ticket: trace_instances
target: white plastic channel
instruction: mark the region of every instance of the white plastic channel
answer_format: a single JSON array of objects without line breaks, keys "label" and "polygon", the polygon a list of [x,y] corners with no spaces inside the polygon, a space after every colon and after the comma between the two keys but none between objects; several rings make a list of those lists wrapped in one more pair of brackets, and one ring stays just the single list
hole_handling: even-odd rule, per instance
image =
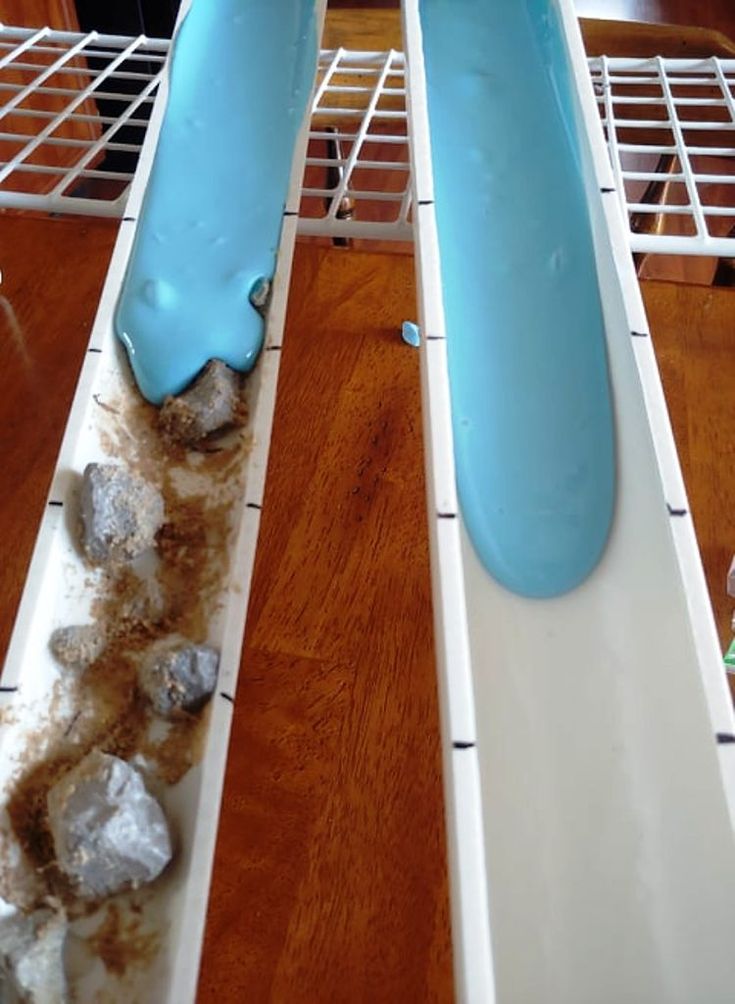
[{"label": "white plastic channel", "polygon": [[567,596],[539,603],[514,596],[492,581],[478,561],[460,519],[442,520],[442,505],[456,505],[439,254],[435,222],[418,0],[403,0],[415,192],[417,261],[422,329],[422,379],[435,620],[442,719],[457,1000],[477,1004],[494,1000],[524,1004],[587,1004],[591,1001],[729,1002],[735,973],[730,947],[735,926],[735,746],[716,739],[733,735],[733,713],[696,542],[626,231],[574,13],[569,0],[554,2],[562,22],[576,88],[575,101],[607,336],[616,421],[619,490],[612,536],[601,564],[585,584]]},{"label": "white plastic channel", "polygon": [[[144,928],[157,928],[161,946],[151,967],[134,970],[118,983],[100,965],[75,974],[75,999],[81,1003],[101,999],[122,1003],[131,999],[168,1004],[194,1002],[233,708],[232,699],[219,699],[219,692],[235,695],[262,503],[281,352],[266,350],[281,347],[297,220],[289,211],[284,218],[265,336],[265,350],[248,382],[252,448],[237,483],[243,487],[232,503],[232,564],[209,640],[220,649],[220,672],[202,759],[177,785],[159,794],[180,841],[178,859],[169,877],[158,884],[145,909]],[[89,570],[80,561],[66,511],[74,479],[89,461],[106,459],[104,414],[97,400],[131,401],[137,394],[113,330],[113,313],[126,269],[167,99],[168,84],[165,75],[157,96],[129,198],[126,218],[122,221],[57,462],[0,683],[0,707],[14,712],[0,734],[0,830],[8,826],[5,798],[12,787],[15,756],[26,756],[29,742],[33,742],[36,756],[43,757],[43,742],[38,739],[59,673],[48,650],[48,636],[55,625],[84,622],[90,618]],[[286,207],[298,205],[308,134],[308,119],[297,140]],[[317,32],[321,31],[327,0],[316,0]],[[178,18],[182,20],[191,3],[184,1]],[[57,714],[73,713],[62,702]]]}]

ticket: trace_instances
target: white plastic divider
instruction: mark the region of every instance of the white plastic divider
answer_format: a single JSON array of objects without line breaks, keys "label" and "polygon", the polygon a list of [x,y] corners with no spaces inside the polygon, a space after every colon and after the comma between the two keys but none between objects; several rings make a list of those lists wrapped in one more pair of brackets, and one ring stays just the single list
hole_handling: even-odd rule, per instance
[{"label": "white plastic divider", "polygon": [[[418,0],[404,0],[408,101],[417,212],[415,226],[422,337],[423,395],[433,588],[445,769],[457,1000],[477,1004],[495,999],[533,1004],[603,1000],[730,1001],[735,974],[728,947],[735,929],[735,770],[733,714],[694,534],[640,293],[631,261],[626,221],[602,130],[576,20],[570,0],[555,0],[572,69],[575,107],[605,322],[616,423],[619,489],[613,528],[605,557],[586,583],[566,596],[547,601],[528,601],[499,587],[481,566],[465,530],[459,506],[449,536],[437,516],[436,499],[452,497],[453,459],[439,253],[430,186],[431,159]],[[455,742],[459,707],[469,713],[477,742]]]},{"label": "white plastic divider", "polygon": [[[76,1000],[127,1001],[131,999],[176,1004],[194,1002],[231,722],[260,517],[275,401],[297,218],[287,213],[284,217],[267,321],[264,350],[248,381],[249,427],[252,446],[224,491],[231,507],[232,563],[216,602],[208,640],[220,649],[220,671],[217,690],[210,707],[202,758],[176,785],[157,791],[177,835],[178,853],[172,869],[150,891],[140,929],[161,945],[152,963],[136,967],[117,982],[99,962],[90,969],[88,956],[80,962],[77,937],[69,962]],[[13,711],[0,732],[0,831],[8,838],[7,800],[15,782],[18,764],[27,763],[28,743],[33,741],[35,757],[42,758],[51,740],[39,739],[49,722],[49,707],[55,694],[55,722],[72,721],[75,711],[64,693],[58,693],[59,672],[48,650],[49,635],[54,626],[84,622],[90,617],[97,577],[79,560],[70,511],[74,485],[86,463],[108,458],[104,403],[114,399],[121,409],[137,400],[137,392],[113,330],[113,315],[127,264],[165,110],[168,82],[163,74],[127,206],[115,246],[58,459],[0,683],[0,708]],[[308,135],[308,118],[297,139],[290,180],[289,203],[299,199]],[[321,31],[327,0],[316,0],[317,32]],[[73,933],[83,939],[92,920],[74,923]],[[190,0],[181,6],[179,24],[189,9]],[[131,442],[131,450],[144,448],[142,443]]]},{"label": "white plastic divider", "polygon": [[434,208],[434,193],[422,38],[417,2],[403,2],[403,34],[407,60],[407,92],[415,207],[414,222],[417,288],[421,336],[421,388],[433,602],[433,613],[444,770],[443,775],[447,832],[455,987],[457,1001],[493,1004],[495,994],[486,867],[474,697],[454,460],[451,405],[441,274]]}]

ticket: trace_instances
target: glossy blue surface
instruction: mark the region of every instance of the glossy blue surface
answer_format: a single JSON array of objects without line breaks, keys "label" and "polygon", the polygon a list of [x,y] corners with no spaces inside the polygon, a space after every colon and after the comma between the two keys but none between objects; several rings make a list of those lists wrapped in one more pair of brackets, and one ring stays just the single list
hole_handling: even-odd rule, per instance
[{"label": "glossy blue surface", "polygon": [[128,352],[135,378],[143,395],[155,404],[184,388],[210,358],[217,357],[241,372],[253,367],[263,343],[263,320],[247,299],[258,278],[273,276],[297,133],[306,112],[316,68],[317,48],[314,0],[195,0],[176,37],[170,72],[170,94],[127,273],[116,312],[115,327]]},{"label": "glossy blue surface", "polygon": [[404,342],[413,347],[419,347],[421,339],[420,334],[420,329],[416,323],[408,321],[404,321],[402,325],[401,335]]},{"label": "glossy blue surface", "polygon": [[420,0],[427,82],[434,182],[448,348],[458,489],[463,518],[474,546],[486,569],[507,588],[530,597],[551,597],[569,591],[586,579],[604,550],[613,515],[615,488],[614,431],[602,312],[563,41],[552,3],[545,0]]}]

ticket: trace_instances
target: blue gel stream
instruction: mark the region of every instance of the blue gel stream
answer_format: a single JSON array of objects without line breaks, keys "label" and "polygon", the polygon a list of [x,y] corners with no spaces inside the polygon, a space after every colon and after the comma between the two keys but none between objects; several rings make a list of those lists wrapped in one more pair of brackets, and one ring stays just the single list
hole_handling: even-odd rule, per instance
[{"label": "blue gel stream", "polygon": [[248,371],[256,362],[264,337],[264,321],[249,302],[249,293],[260,279],[273,276],[296,139],[306,112],[316,71],[317,45],[314,0],[194,0],[175,39],[170,69],[170,92],[135,239],[115,317],[116,332],[125,345],[139,390],[154,404],[186,387],[210,358],[218,358],[239,371]]},{"label": "blue gel stream", "polygon": [[420,0],[427,82],[433,170],[452,403],[457,482],[462,514],[474,548],[487,571],[508,589],[528,597],[547,598],[565,593],[583,582],[600,560],[609,534],[615,499],[615,444],[604,326],[564,42],[552,3],[547,0]]}]

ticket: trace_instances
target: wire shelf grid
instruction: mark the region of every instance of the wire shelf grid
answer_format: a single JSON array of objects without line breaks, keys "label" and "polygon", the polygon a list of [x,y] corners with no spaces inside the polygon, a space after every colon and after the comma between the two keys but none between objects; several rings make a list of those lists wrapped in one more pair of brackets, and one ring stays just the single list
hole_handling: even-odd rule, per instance
[{"label": "wire shelf grid", "polygon": [[735,256],[735,59],[635,59],[602,57],[590,60],[590,70],[613,167],[621,207],[629,219],[631,249],[635,252],[650,252]]},{"label": "wire shelf grid", "polygon": [[[0,207],[122,218],[149,116],[170,47],[170,40],[0,26]],[[628,216],[632,251],[735,256],[735,60],[632,59],[600,57],[588,61],[611,157],[622,211]],[[360,238],[412,241],[412,215],[404,56],[400,51],[361,52],[342,49],[321,51],[299,215],[299,233],[341,240]]]}]

